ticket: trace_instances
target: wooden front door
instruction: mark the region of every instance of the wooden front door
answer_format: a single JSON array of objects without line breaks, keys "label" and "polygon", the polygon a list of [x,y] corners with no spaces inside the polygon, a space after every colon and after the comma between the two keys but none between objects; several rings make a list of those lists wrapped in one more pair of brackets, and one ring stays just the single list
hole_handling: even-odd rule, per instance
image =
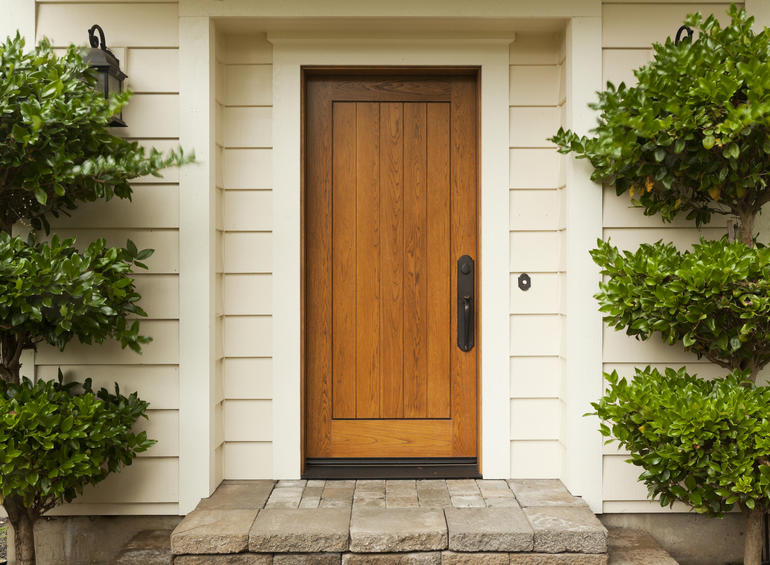
[{"label": "wooden front door", "polygon": [[[469,352],[458,348],[458,316],[466,316],[457,295],[458,261],[465,254],[477,260],[477,74],[378,75],[325,74],[305,74],[305,370],[306,458],[430,458],[473,457],[477,456],[477,343]],[[476,292],[471,321],[476,328],[478,296]]]}]

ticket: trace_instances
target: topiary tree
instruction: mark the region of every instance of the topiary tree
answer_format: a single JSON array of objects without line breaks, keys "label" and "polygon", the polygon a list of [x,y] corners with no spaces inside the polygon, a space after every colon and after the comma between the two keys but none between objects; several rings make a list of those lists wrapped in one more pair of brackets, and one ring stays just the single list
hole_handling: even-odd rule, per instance
[{"label": "topiary tree", "polygon": [[708,383],[680,371],[638,370],[632,382],[607,373],[608,391],[593,407],[604,423],[600,431],[630,450],[632,463],[645,469],[640,478],[647,485],[650,496],[667,506],[679,500],[708,515],[721,516],[736,505],[746,514],[745,564],[760,565],[763,517],[770,507],[770,449],[765,418],[770,408],[770,392],[755,385],[757,374],[770,360],[768,249],[755,245],[754,219],[770,198],[767,182],[770,155],[770,32],[752,32],[753,19],[733,5],[730,9],[731,24],[723,28],[713,16],[690,15],[684,23],[696,30],[696,37],[677,46],[671,40],[654,46],[654,61],[635,71],[637,86],[609,85],[592,107],[600,112],[598,124],[589,137],[561,129],[553,138],[561,152],[588,159],[594,167],[592,179],[615,187],[618,196],[625,193],[648,215],[659,214],[667,222],[681,214],[701,225],[710,221],[713,214],[735,215],[740,221],[740,242],[702,241],[684,254],[661,242],[623,253],[601,240],[592,255],[606,277],[597,296],[606,323],[644,341],[656,334],[731,371],[727,377]]},{"label": "topiary tree", "polygon": [[579,158],[588,158],[594,168],[592,179],[614,186],[618,195],[628,193],[634,203],[642,207],[647,215],[659,214],[666,222],[683,213],[699,225],[708,222],[713,214],[730,214],[740,218],[742,240],[749,246],[753,242],[755,217],[770,199],[767,183],[767,171],[770,160],[770,35],[766,30],[756,34],[752,30],[753,19],[741,9],[730,6],[731,25],[722,28],[714,16],[690,15],[684,23],[699,32],[697,39],[676,45],[669,37],[665,44],[654,44],[654,61],[633,72],[639,83],[633,87],[609,83],[590,107],[600,112],[598,124],[589,138],[561,129],[553,138],[562,153],[572,152]]},{"label": "topiary tree", "polygon": [[724,239],[715,241],[702,241],[689,251],[681,253],[670,243],[642,244],[636,252],[620,252],[608,242],[599,241],[597,249],[591,251],[593,259],[601,268],[605,278],[596,297],[608,325],[645,341],[656,333],[669,345],[682,345],[684,349],[729,370],[746,372],[748,380],[755,382],[759,372],[770,360],[770,247],[752,248],[741,242],[729,243]]},{"label": "topiary tree", "polygon": [[125,249],[107,247],[102,238],[78,251],[74,239],[39,241],[34,234],[26,239],[12,236],[12,226],[18,222],[49,232],[49,218],[67,213],[83,202],[131,197],[130,179],[144,175],[159,175],[161,169],[190,162],[180,149],[165,155],[111,134],[105,124],[128,102],[129,92],[106,99],[95,90],[96,79],[74,46],[59,58],[45,41],[25,54],[24,41],[18,35],[0,45],[0,170],[0,495],[14,529],[17,564],[35,564],[34,522],[57,503],[72,501],[88,484],[95,484],[132,462],[135,455],[155,443],[131,429],[149,406],[134,395],[93,391],[89,379],[84,383],[36,382],[20,378],[22,352],[44,342],[63,350],[72,339],[88,344],[114,340],[138,353],[149,338],[140,334],[138,318],[145,316],[131,275],[135,268],[147,268],[142,262],[153,250],[140,250],[129,240]]}]

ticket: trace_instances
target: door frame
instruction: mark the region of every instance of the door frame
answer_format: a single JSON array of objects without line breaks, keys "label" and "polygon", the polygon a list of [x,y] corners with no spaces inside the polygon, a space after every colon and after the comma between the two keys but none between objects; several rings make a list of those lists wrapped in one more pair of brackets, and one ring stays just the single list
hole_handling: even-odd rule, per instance
[{"label": "door frame", "polygon": [[394,38],[384,39],[311,37],[286,34],[269,34],[268,39],[273,45],[273,170],[274,176],[273,211],[276,222],[273,231],[273,277],[274,299],[273,326],[273,474],[275,478],[299,478],[304,461],[303,338],[303,208],[303,69],[309,67],[422,67],[419,71],[459,67],[479,69],[478,91],[480,103],[478,167],[480,294],[484,297],[479,313],[480,350],[477,379],[479,391],[478,456],[480,469],[485,478],[506,478],[510,475],[509,298],[510,271],[508,201],[509,181],[508,156],[508,115],[509,45],[513,38],[447,39]]}]

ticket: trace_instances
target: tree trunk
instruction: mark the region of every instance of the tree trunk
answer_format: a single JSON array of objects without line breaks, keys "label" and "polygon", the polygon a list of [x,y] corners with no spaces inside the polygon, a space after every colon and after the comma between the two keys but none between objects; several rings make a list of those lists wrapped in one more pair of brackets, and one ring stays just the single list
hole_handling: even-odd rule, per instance
[{"label": "tree trunk", "polygon": [[754,225],[755,215],[751,213],[747,213],[745,214],[740,214],[739,217],[741,240],[748,246],[752,248],[754,247],[753,233]]},{"label": "tree trunk", "polygon": [[744,544],[744,565],[761,565],[762,561],[763,538],[764,514],[764,510],[743,510],[746,517],[746,530]]},{"label": "tree trunk", "polygon": [[21,498],[17,496],[11,496],[6,498],[3,504],[7,512],[9,520],[14,530],[14,543],[17,565],[36,565],[36,559],[34,537],[34,524],[36,517],[25,507]]}]

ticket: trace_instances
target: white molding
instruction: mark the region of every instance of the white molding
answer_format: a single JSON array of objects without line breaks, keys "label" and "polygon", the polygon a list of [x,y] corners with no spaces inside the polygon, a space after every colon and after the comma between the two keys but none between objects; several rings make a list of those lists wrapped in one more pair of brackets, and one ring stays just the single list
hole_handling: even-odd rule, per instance
[{"label": "white molding", "polygon": [[179,367],[179,417],[180,441],[179,464],[179,510],[181,515],[192,511],[201,498],[209,496],[215,487],[214,425],[215,375],[215,202],[214,87],[214,36],[213,21],[206,17],[180,17],[179,22],[179,78],[180,146],[196,152],[197,163],[180,169],[179,188],[179,239],[180,243],[179,274]]},{"label": "white molding", "polygon": [[[565,389],[566,411],[566,465],[564,482],[574,495],[582,496],[594,512],[602,512],[602,437],[598,431],[599,420],[582,416],[591,410],[590,404],[602,395],[602,318],[593,296],[600,278],[599,268],[591,259],[589,251],[602,235],[602,188],[590,179],[592,168],[587,161],[567,157],[566,162],[566,322],[566,380]],[[566,126],[581,135],[595,126],[596,115],[586,107],[593,101],[602,85],[602,23],[600,17],[571,18],[567,27],[566,40]]]},{"label": "white molding", "polygon": [[300,79],[301,65],[414,65],[437,66],[448,65],[481,66],[481,237],[480,241],[481,275],[481,417],[481,465],[485,478],[507,478],[510,473],[509,333],[508,314],[509,310],[508,127],[509,42],[513,39],[441,40],[379,39],[375,40],[303,39],[268,34],[268,39],[273,45],[274,230],[273,234],[274,286],[273,476],[281,479],[299,477],[301,464],[300,395],[300,334],[301,330],[300,277]]}]

